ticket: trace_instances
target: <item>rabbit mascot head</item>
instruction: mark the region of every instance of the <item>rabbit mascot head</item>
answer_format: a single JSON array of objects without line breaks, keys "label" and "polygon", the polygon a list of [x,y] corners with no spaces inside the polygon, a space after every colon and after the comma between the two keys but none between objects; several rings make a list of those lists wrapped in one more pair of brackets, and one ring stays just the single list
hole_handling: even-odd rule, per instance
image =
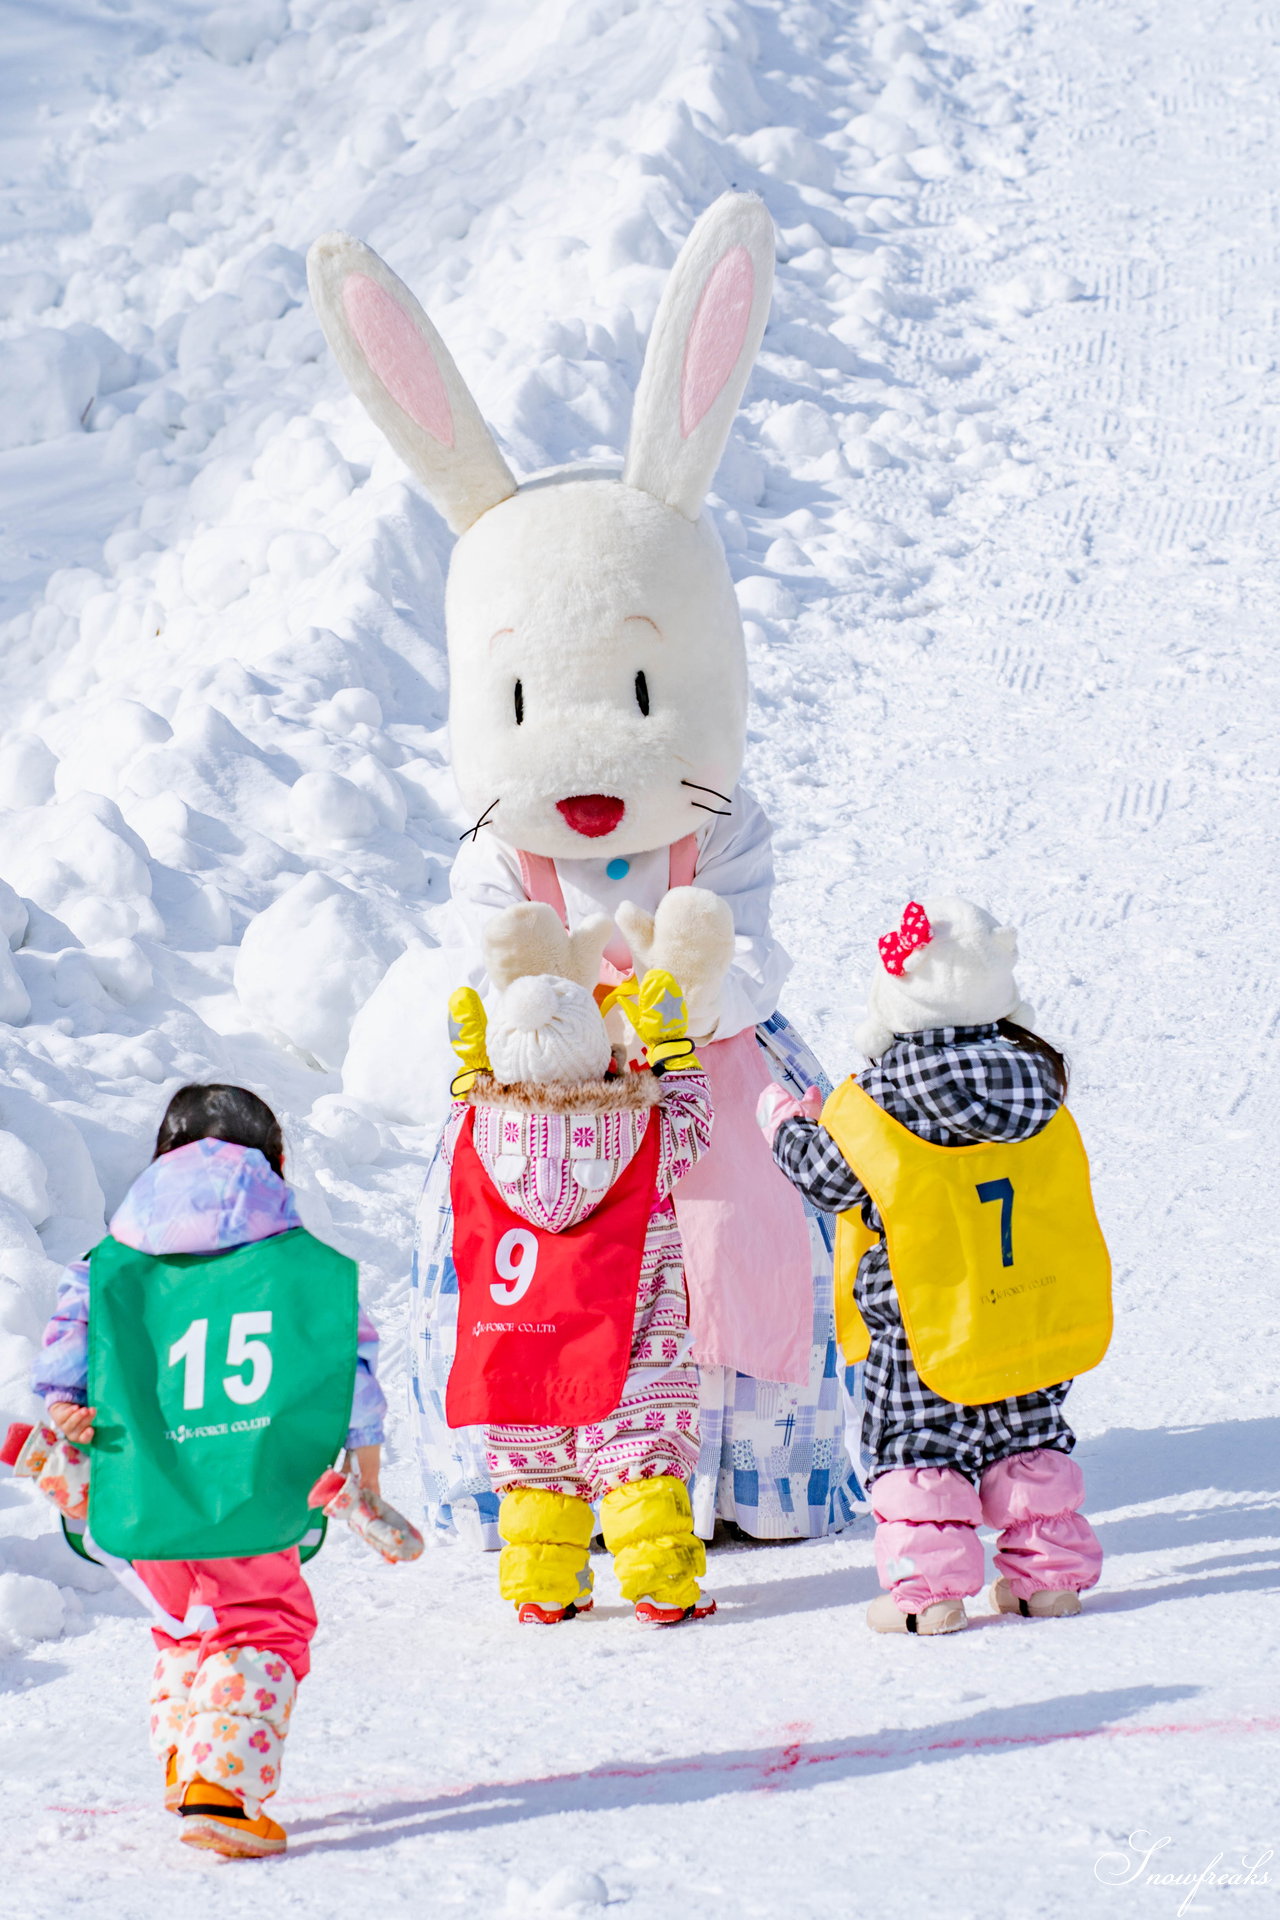
[{"label": "rabbit mascot head", "polygon": [[702,507],[764,331],[772,286],[773,238],[769,215],[754,196],[726,194],[697,223],[673,270],[648,345],[622,478],[564,470],[517,485],[437,331],[411,293],[373,251],[342,233],[323,236],[309,251],[309,285],[324,331],[356,394],[458,536],[449,571],[445,608],[451,681],[450,732],[456,780],[466,807],[508,845],[551,858],[634,854],[677,842],[725,805],[742,768],[747,696],[744,640],[722,544]]}]

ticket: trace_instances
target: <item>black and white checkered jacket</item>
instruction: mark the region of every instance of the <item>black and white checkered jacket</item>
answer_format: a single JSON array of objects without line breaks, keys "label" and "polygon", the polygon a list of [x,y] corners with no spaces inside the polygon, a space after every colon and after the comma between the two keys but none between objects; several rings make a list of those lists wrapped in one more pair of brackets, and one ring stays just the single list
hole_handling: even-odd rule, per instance
[{"label": "black and white checkered jacket", "polygon": [[[978,1482],[987,1466],[1011,1453],[1049,1447],[1070,1452],[1075,1438],[1061,1410],[1069,1382],[974,1408],[943,1401],[918,1375],[905,1333],[883,1239],[863,1254],[856,1282],[856,1301],[872,1337],[863,1371],[864,1402],[862,1448],[868,1481],[894,1469],[946,1465]],[[897,1038],[882,1058],[859,1077],[860,1086],[891,1116],[921,1138],[940,1146],[1029,1139],[1045,1127],[1061,1103],[1051,1066],[1039,1056],[1019,1049],[992,1025],[937,1028]],[[836,1212],[858,1206],[872,1230],[883,1231],[877,1210],[830,1135],[817,1123],[797,1118],[783,1123],[774,1137],[774,1156],[781,1169],[821,1211]]]},{"label": "black and white checkered jacket", "polygon": [[[1035,1136],[1062,1104],[1050,1065],[1038,1055],[1020,1049],[993,1025],[936,1028],[896,1037],[892,1046],[859,1077],[859,1085],[889,1115],[922,1139],[939,1146],[961,1146],[987,1141],[1016,1142]],[[817,1123],[798,1118],[783,1122],[774,1137],[773,1152],[780,1169],[820,1211],[835,1213],[859,1206],[869,1228],[882,1232],[879,1214],[831,1135]]]}]

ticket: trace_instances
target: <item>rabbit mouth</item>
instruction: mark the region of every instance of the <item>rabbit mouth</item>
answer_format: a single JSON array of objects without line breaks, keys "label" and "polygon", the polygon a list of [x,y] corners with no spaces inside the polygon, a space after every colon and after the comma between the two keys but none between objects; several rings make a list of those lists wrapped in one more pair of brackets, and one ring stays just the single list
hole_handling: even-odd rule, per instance
[{"label": "rabbit mouth", "polygon": [[567,797],[556,803],[557,810],[571,829],[577,833],[590,838],[602,837],[612,832],[620,823],[625,812],[625,802],[615,797],[597,794]]}]

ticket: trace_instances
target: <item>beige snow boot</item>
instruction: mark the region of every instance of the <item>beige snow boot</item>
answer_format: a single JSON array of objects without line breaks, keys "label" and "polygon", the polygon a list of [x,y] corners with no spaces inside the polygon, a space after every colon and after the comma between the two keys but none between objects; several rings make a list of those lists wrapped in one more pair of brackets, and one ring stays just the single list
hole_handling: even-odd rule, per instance
[{"label": "beige snow boot", "polygon": [[1070,1589],[1038,1591],[1025,1600],[1015,1596],[1007,1579],[1001,1576],[990,1588],[989,1597],[992,1607],[999,1613],[1019,1614],[1024,1617],[1043,1618],[1072,1617],[1082,1612],[1079,1593]]},{"label": "beige snow boot", "polygon": [[866,1617],[868,1626],[876,1632],[924,1635],[947,1634],[965,1629],[970,1623],[962,1600],[945,1600],[934,1602],[917,1614],[902,1612],[890,1594],[883,1594],[870,1604]]}]

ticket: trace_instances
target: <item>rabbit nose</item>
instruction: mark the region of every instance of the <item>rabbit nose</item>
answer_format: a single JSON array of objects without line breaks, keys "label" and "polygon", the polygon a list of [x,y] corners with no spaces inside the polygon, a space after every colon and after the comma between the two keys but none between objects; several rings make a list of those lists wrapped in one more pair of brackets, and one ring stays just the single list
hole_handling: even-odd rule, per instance
[{"label": "rabbit nose", "polygon": [[572,830],[586,837],[595,838],[609,834],[620,824],[625,811],[625,803],[615,797],[597,794],[567,797],[556,803],[557,809]]}]

